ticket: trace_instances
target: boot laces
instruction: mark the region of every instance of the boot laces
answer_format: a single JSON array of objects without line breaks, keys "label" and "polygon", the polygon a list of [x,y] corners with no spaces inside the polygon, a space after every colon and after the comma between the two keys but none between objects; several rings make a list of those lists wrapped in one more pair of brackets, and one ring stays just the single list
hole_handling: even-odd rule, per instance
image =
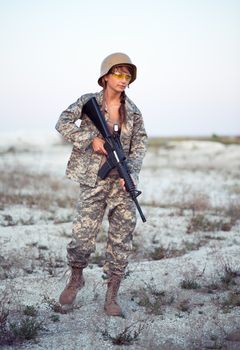
[{"label": "boot laces", "polygon": [[120,283],[120,279],[119,278],[114,276],[114,277],[111,278],[109,282],[111,290],[110,297],[111,302],[112,302],[116,303],[116,299]]},{"label": "boot laces", "polygon": [[68,276],[67,283],[68,287],[72,287],[79,283],[81,279],[81,270],[76,269],[72,269],[71,271],[70,269],[70,272]]}]

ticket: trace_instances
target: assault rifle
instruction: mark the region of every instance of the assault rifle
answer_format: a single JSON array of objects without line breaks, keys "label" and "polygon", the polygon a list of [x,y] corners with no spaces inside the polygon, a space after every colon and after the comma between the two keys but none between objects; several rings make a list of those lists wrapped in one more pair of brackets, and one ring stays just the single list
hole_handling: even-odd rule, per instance
[{"label": "assault rifle", "polygon": [[100,169],[98,173],[101,179],[105,179],[110,171],[114,168],[116,168],[120,177],[124,179],[126,191],[129,192],[130,195],[135,204],[143,222],[146,222],[146,219],[144,215],[138,202],[137,198],[141,193],[141,191],[137,190],[129,171],[126,158],[121,143],[118,130],[117,131],[116,124],[112,135],[108,128],[107,124],[98,104],[94,96],[88,100],[88,101],[83,107],[83,111],[90,119],[99,131],[103,137],[105,141],[104,146],[107,152],[106,161]]}]

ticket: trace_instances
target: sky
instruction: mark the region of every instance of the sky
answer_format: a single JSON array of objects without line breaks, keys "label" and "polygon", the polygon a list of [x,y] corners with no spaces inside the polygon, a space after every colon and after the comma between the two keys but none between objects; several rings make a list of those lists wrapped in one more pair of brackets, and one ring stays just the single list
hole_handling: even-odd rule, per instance
[{"label": "sky", "polygon": [[0,77],[1,131],[6,132],[41,130],[39,131],[53,131],[60,113],[84,93],[101,91],[97,82],[100,71],[100,64],[107,55],[114,52],[123,52],[129,55],[138,69],[137,80],[125,91],[142,112],[149,136],[200,135],[240,135],[240,0],[124,0],[120,2],[107,0],[40,0],[0,0],[0,62],[1,72]]}]

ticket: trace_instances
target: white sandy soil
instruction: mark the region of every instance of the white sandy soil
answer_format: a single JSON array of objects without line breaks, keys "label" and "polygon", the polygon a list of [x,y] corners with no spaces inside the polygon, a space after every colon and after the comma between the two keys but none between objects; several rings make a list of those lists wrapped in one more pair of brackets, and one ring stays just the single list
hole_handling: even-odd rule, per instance
[{"label": "white sandy soil", "polygon": [[[22,342],[21,349],[73,350],[78,349],[159,349],[163,350],[200,349],[240,349],[240,214],[236,214],[240,206],[240,145],[225,145],[215,142],[192,141],[170,142],[160,148],[150,148],[145,159],[138,188],[143,190],[139,200],[148,222],[143,224],[139,218],[133,242],[133,253],[119,293],[119,300],[126,318],[108,317],[102,312],[106,287],[101,268],[107,233],[107,222],[105,217],[102,229],[98,236],[96,253],[85,271],[86,286],[79,293],[74,307],[65,314],[55,312],[46,298],[57,300],[66,282],[66,276],[62,277],[66,267],[66,246],[71,238],[71,224],[75,211],[74,204],[77,199],[78,185],[64,178],[65,167],[71,150],[70,145],[62,145],[59,139],[39,136],[25,143],[23,134],[15,138],[6,134],[0,141],[1,192],[2,198],[0,214],[0,290],[1,294],[0,305],[14,312],[33,305],[37,310],[37,319],[42,320],[44,325],[35,340]],[[139,335],[129,345],[114,345],[112,340],[128,326],[131,334],[141,326]],[[182,281],[198,283],[196,289],[184,289],[181,285]],[[17,349],[20,345],[5,345],[0,349]],[[226,281],[226,272],[230,273],[230,281]],[[194,226],[194,218],[198,220],[198,226]],[[15,198],[26,198],[22,202]],[[209,224],[204,226],[204,219]]]}]

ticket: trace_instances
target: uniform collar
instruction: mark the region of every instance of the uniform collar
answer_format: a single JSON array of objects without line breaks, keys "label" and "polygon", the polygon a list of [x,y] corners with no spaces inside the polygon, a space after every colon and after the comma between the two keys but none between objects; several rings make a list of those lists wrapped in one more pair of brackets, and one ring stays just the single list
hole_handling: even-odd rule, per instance
[{"label": "uniform collar", "polygon": [[[126,96],[125,104],[126,108],[126,112],[128,112],[126,113],[133,112],[135,111],[133,106],[127,95]],[[103,96],[104,92],[102,89],[100,92],[96,93],[96,99],[99,105],[101,106],[103,102]]]}]

